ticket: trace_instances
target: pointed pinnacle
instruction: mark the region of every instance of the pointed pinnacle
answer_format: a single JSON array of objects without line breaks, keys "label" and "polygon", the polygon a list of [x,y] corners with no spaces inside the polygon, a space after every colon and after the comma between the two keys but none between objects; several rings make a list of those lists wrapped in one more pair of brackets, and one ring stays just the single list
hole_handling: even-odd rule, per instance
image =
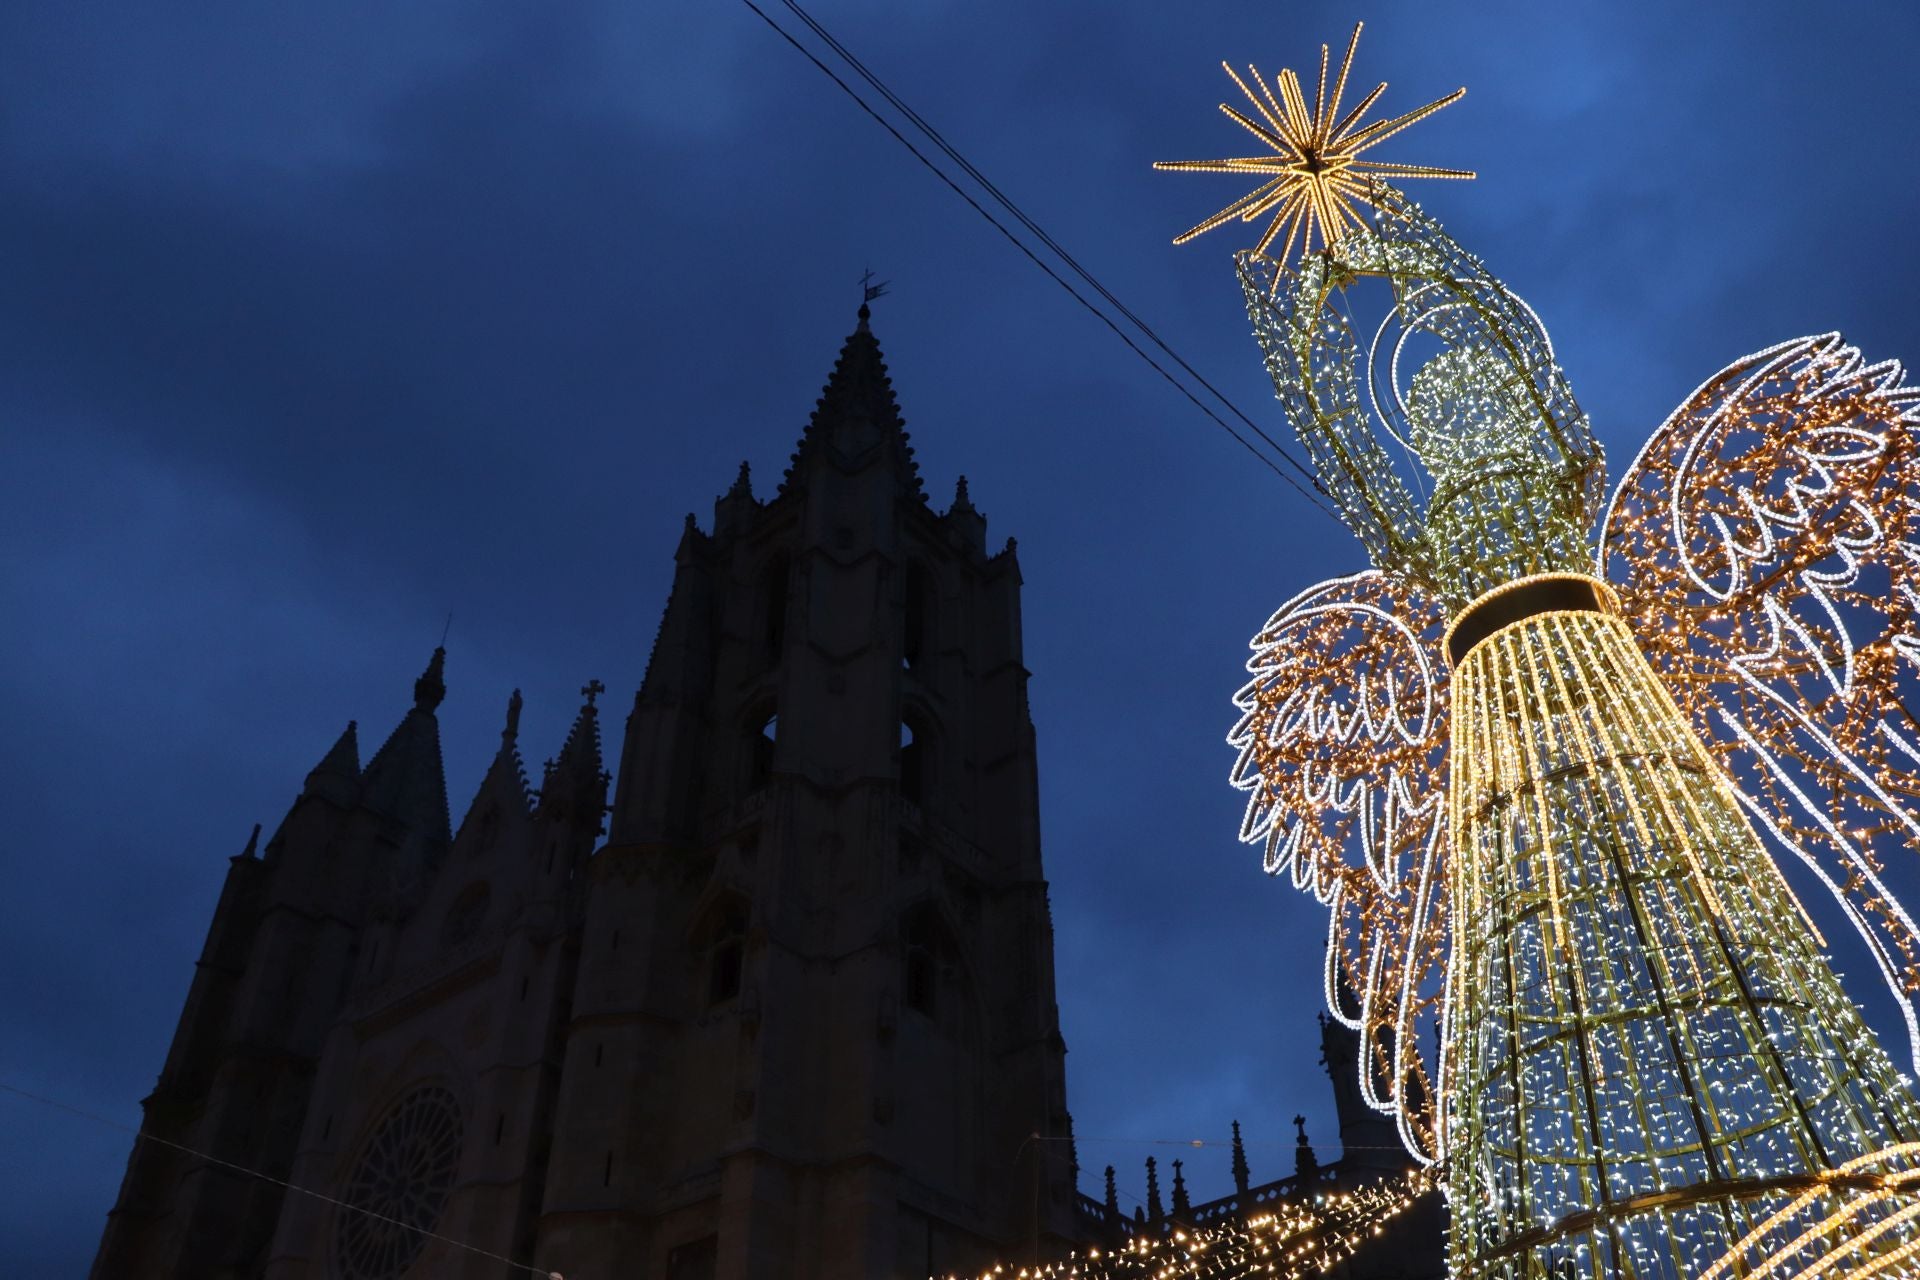
[{"label": "pointed pinnacle", "polygon": [[309,775],[335,774],[349,778],[357,778],[360,774],[359,750],[357,739],[357,721],[350,721],[340,736]]},{"label": "pointed pinnacle", "polygon": [[433,712],[445,697],[444,669],[445,647],[436,647],[426,669],[414,685],[415,710]]}]

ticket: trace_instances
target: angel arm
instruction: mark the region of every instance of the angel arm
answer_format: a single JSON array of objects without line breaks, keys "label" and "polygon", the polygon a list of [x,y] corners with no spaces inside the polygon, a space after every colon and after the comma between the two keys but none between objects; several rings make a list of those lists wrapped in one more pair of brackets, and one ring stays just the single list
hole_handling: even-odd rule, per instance
[{"label": "angel arm", "polygon": [[1322,305],[1338,274],[1331,258],[1322,255],[1307,257],[1296,272],[1283,272],[1279,264],[1255,253],[1237,254],[1236,265],[1248,309],[1277,397],[1308,451],[1321,484],[1376,565],[1391,571],[1415,568],[1424,563],[1418,506],[1361,402],[1356,374],[1358,345],[1343,318]]}]

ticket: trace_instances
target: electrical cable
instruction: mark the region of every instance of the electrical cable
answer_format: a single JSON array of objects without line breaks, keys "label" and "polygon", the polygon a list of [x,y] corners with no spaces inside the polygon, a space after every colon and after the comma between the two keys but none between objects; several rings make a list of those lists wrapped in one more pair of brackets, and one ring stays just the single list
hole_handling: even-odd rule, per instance
[{"label": "electrical cable", "polygon": [[[475,1253],[545,1280],[562,1280],[560,1273],[547,1271],[448,1236],[391,1217],[158,1136],[64,1102],[0,1081],[0,1091],[77,1116],[145,1141],[155,1143],[216,1166],[280,1186],[287,1190],[363,1215],[470,1253]],[[1167,1145],[1191,1148],[1232,1146],[1229,1140],[1185,1139],[1142,1139],[1091,1137],[1055,1137],[1029,1134],[1029,1141],[1120,1143],[1132,1145]],[[1296,1145],[1259,1141],[1242,1144],[1257,1147]],[[1119,1194],[1145,1205],[1131,1190],[1116,1188]],[[1402,1148],[1354,1147],[1342,1150],[1398,1150]]]},{"label": "electrical cable", "polygon": [[865,64],[795,0],[781,1],[797,17],[1000,205],[1106,301],[1288,463],[1317,489],[1321,489],[1316,474],[1293,457],[1286,447],[1272,437],[1165,342],[1147,322],[1129,308],[970,161],[932,125],[871,71]]},{"label": "electrical cable", "polygon": [[560,1273],[548,1271],[348,1202],[317,1192],[280,1178],[206,1153],[60,1101],[0,1081],[0,1091],[39,1103],[132,1135],[138,1140],[155,1143],[222,1168],[277,1185],[283,1188],[415,1233],[465,1251],[483,1256],[546,1280],[562,1280]]},{"label": "electrical cable", "polygon": [[[1115,321],[1078,291],[919,149],[851,86],[751,0],[741,0],[757,16],[825,74],[865,112],[1059,286],[1098,319],[1151,368],[1311,504],[1334,519],[1338,517],[1329,506],[1278,466],[1264,453],[1201,400],[1133,340]],[[1318,482],[1307,469],[1255,426],[1254,430],[1280,453],[1283,459],[1303,473],[1317,490]]]}]

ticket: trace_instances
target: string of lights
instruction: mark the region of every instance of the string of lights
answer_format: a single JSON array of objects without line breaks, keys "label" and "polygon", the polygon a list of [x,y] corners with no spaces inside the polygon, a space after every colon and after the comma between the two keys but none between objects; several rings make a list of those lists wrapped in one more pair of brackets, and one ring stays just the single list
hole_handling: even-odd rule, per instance
[{"label": "string of lights", "polygon": [[1219,402],[1295,474],[1290,474],[1205,402],[1130,336],[1114,319],[1084,295],[920,149],[831,68],[780,25],[753,0],[741,0],[762,21],[811,62],[903,147],[1081,306],[1100,321],[1136,355],[1210,419],[1317,510],[1333,518],[1339,518],[1319,494],[1319,481],[1312,470],[1260,427],[1207,380],[1003,194],[940,135],[796,4],[783,0],[822,39],[934,145],[978,183],[988,195],[1062,260],[1070,272],[1077,275],[1141,332],[1144,337]]},{"label": "string of lights", "polygon": [[[1823,939],[1755,829],[1802,857],[1835,893],[1903,1005],[1920,989],[1920,932],[1881,878],[1881,843],[1920,851],[1920,723],[1904,703],[1920,660],[1920,453],[1910,441],[1920,402],[1895,364],[1868,365],[1834,334],[1785,344],[1740,361],[1704,385],[1642,451],[1603,517],[1604,462],[1537,316],[1405,197],[1378,181],[1337,190],[1372,206],[1368,225],[1347,204],[1319,205],[1321,248],[1292,263],[1253,251],[1236,256],[1254,332],[1288,417],[1375,569],[1301,592],[1256,635],[1234,730],[1234,784],[1251,793],[1241,835],[1330,909],[1328,1003],[1364,1036],[1358,1073],[1368,1100],[1398,1112],[1411,1149],[1446,1171],[1455,1280],[1596,1276],[1920,1275],[1920,1105],[1821,955]],[[1284,72],[1269,132],[1294,150],[1280,177],[1222,215],[1277,213],[1260,246],[1312,244],[1281,188],[1322,180],[1339,133]],[[1384,281],[1388,315],[1364,356],[1344,305],[1353,283]],[[1431,480],[1417,495],[1400,470],[1405,455]]]},{"label": "string of lights", "polygon": [[1328,1274],[1436,1185],[1430,1173],[1415,1172],[1341,1192],[1323,1192],[1278,1205],[1273,1211],[1219,1226],[1191,1228],[1169,1220],[1163,1232],[1146,1231],[1113,1248],[1091,1248],[1056,1262],[1015,1269],[1002,1265],[979,1274],[976,1280],[1195,1280],[1206,1277],[1272,1276],[1280,1280]]}]

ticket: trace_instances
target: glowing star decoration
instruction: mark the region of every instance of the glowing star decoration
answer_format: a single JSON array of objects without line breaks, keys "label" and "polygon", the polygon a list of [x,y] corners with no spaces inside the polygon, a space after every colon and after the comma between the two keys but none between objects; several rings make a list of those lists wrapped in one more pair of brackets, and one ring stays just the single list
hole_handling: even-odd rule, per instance
[{"label": "glowing star decoration", "polygon": [[1464,88],[1399,117],[1362,125],[1362,119],[1388,86],[1383,81],[1343,116],[1339,111],[1363,24],[1357,23],[1328,97],[1329,46],[1322,45],[1317,92],[1310,112],[1298,75],[1284,68],[1271,84],[1251,65],[1245,80],[1223,61],[1223,68],[1254,109],[1253,117],[1223,102],[1219,109],[1270,149],[1273,154],[1199,161],[1161,161],[1153,166],[1160,170],[1248,174],[1262,179],[1260,186],[1175,239],[1179,246],[1233,219],[1248,223],[1273,215],[1254,252],[1264,254],[1277,239],[1282,241],[1276,260],[1284,261],[1298,244],[1303,254],[1333,246],[1363,222],[1357,206],[1371,203],[1379,180],[1417,178],[1472,179],[1471,171],[1359,159],[1360,153],[1461,99]]},{"label": "glowing star decoration", "polygon": [[[1299,592],[1259,630],[1236,705],[1234,785],[1249,794],[1240,836],[1329,910],[1327,1002],[1362,1038],[1359,1085],[1370,1104],[1396,1114],[1410,1150],[1444,1176],[1452,1211],[1448,1264],[1454,1279],[1920,1276],[1920,1104],[1821,954],[1826,944],[1763,837],[1833,895],[1908,1018],[1909,1049],[1920,1067],[1920,927],[1886,885],[1885,859],[1920,851],[1920,399],[1896,363],[1870,364],[1834,334],[1797,339],[1741,359],[1707,381],[1654,434],[1607,501],[1603,456],[1537,315],[1403,195],[1377,185],[1370,219],[1292,263],[1253,250],[1235,259],[1249,314],[1279,399],[1327,491],[1375,567]],[[1382,319],[1366,341],[1353,328],[1371,280]]]}]

